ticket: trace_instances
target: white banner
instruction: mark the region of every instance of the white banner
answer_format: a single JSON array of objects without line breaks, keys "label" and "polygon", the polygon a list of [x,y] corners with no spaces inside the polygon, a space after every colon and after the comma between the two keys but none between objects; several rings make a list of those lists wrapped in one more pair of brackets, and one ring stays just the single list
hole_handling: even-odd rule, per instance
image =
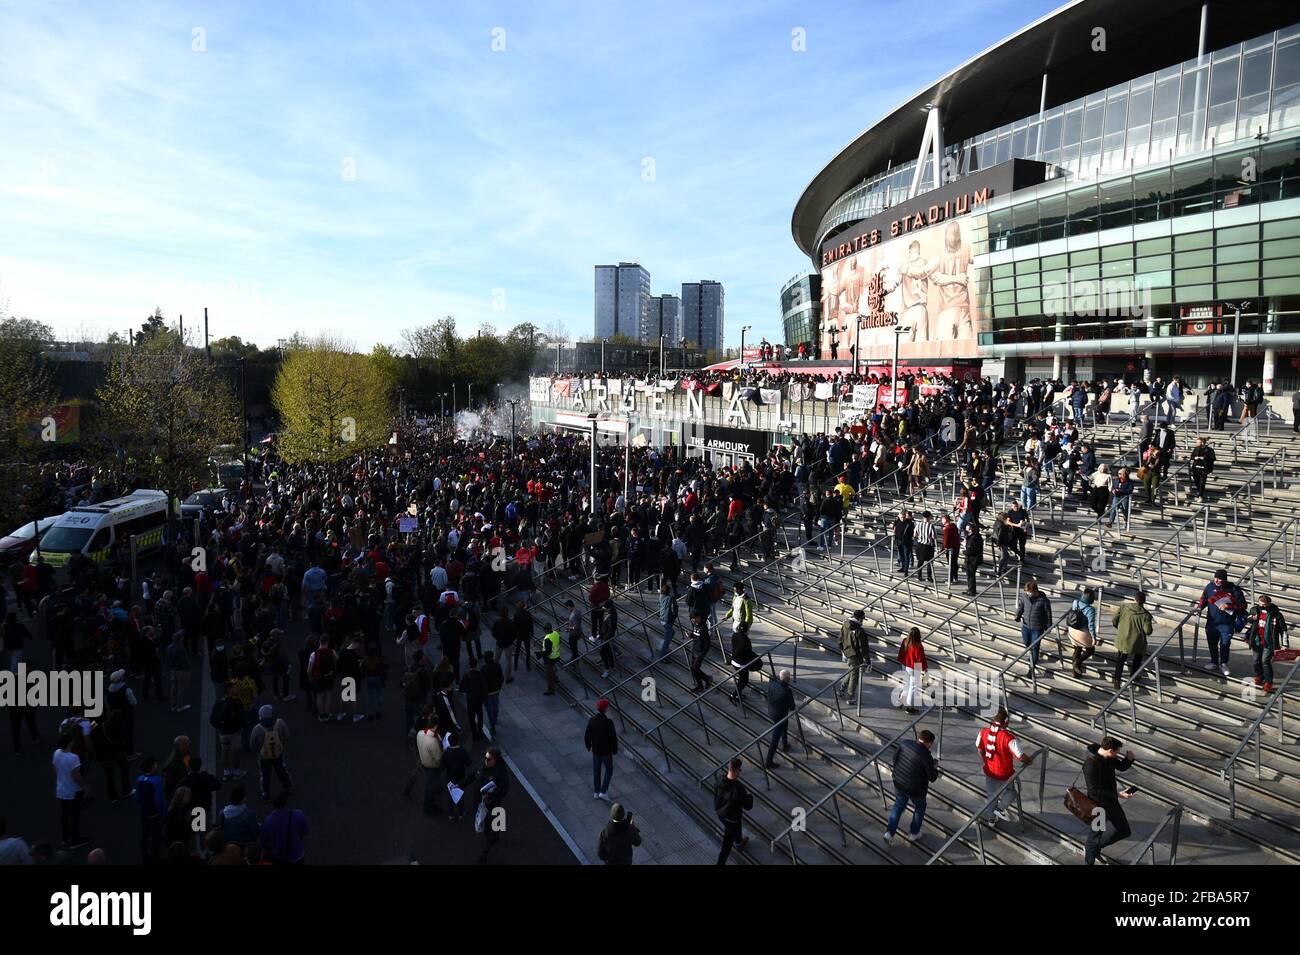
[{"label": "white banner", "polygon": [[530,379],[530,401],[544,403],[549,400],[551,385],[551,379],[544,377],[534,377]]},{"label": "white banner", "polygon": [[816,383],[814,390],[814,398],[817,400],[829,400],[833,395],[833,387],[831,382],[825,381],[821,381]]}]

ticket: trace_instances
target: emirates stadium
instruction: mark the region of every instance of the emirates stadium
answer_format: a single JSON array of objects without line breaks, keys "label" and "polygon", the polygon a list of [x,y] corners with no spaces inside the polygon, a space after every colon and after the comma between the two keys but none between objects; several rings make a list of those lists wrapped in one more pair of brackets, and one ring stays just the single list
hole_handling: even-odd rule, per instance
[{"label": "emirates stadium", "polygon": [[1195,386],[1237,372],[1237,380],[1262,380],[1268,394],[1300,386],[1300,8],[1287,3],[1209,4],[1178,1],[1080,0],[1054,11],[938,78],[863,131],[818,172],[799,198],[792,217],[793,238],[820,278],[820,314],[812,324],[816,357],[879,366],[898,355],[903,365],[940,370],[977,364],[993,378],[1179,375]]}]

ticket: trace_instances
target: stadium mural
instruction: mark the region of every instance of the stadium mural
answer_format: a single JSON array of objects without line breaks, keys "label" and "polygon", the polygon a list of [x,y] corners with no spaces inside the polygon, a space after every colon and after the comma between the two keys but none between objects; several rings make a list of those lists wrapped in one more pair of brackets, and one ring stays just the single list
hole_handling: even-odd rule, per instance
[{"label": "stadium mural", "polygon": [[986,250],[986,216],[979,214],[941,221],[865,247],[826,265],[822,270],[822,354],[826,357],[848,356],[856,343],[864,360],[892,357],[895,324],[907,329],[900,341],[899,355],[903,359],[932,359],[976,356],[980,294],[973,259]]}]

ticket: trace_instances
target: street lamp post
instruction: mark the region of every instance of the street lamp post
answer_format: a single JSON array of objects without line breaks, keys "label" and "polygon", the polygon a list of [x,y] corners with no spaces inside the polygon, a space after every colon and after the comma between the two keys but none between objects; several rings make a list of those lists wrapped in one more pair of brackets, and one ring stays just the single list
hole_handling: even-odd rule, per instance
[{"label": "street lamp post", "polygon": [[451,387],[452,411],[453,423],[456,416],[457,387],[454,381]]},{"label": "street lamp post", "polygon": [[665,356],[664,347],[666,335],[660,333],[659,340],[659,376],[662,380],[665,375]]},{"label": "street lamp post", "polygon": [[897,407],[898,401],[898,376],[899,344],[902,335],[907,333],[911,330],[905,326],[895,324],[894,331],[895,339],[891,377],[891,388],[892,396],[891,407]]},{"label": "street lamp post", "polygon": [[753,326],[742,326],[741,331],[740,353],[739,360],[739,366],[743,371],[745,364],[745,345],[747,332],[751,330]]},{"label": "street lamp post", "polygon": [[608,343],[608,339],[601,339],[601,372],[604,377],[606,370],[606,364],[605,347]]},{"label": "street lamp post", "polygon": [[446,393],[439,393],[440,403],[440,425],[445,425],[445,403]]},{"label": "street lamp post", "polygon": [[512,398],[506,402],[510,406],[511,416],[511,456],[514,457],[515,452],[516,430],[516,408],[519,402],[518,398]]},{"label": "street lamp post", "polygon": [[597,412],[588,414],[591,426],[590,487],[590,509],[594,519],[597,505],[596,497],[597,483],[596,470],[598,419]]}]

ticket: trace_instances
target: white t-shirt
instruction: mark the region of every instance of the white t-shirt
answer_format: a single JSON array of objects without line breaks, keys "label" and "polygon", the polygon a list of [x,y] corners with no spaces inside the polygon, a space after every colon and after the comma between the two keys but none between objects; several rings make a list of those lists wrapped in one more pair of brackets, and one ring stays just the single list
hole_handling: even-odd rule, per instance
[{"label": "white t-shirt", "polygon": [[82,791],[82,786],[75,781],[72,774],[81,768],[81,758],[71,751],[55,750],[52,761],[56,776],[56,798],[63,800],[72,800]]}]

